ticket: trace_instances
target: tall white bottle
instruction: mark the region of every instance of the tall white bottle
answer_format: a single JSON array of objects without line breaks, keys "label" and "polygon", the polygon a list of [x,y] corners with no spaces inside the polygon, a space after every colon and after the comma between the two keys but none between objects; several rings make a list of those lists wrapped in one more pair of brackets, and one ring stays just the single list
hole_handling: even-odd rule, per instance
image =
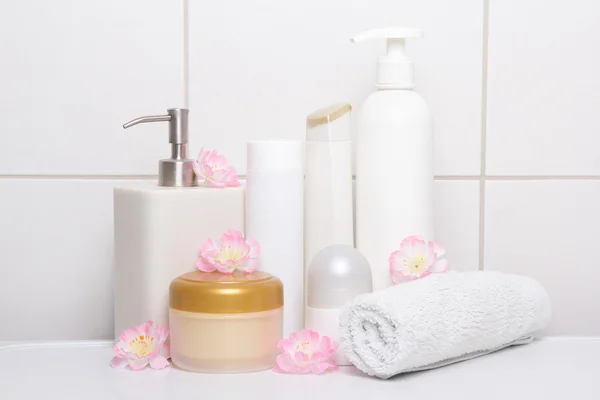
[{"label": "tall white bottle", "polygon": [[170,109],[166,115],[142,117],[125,124],[126,128],[140,123],[169,121],[169,141],[171,145],[171,158],[159,161],[158,183],[150,181],[142,185],[119,187],[114,189],[114,234],[115,256],[114,287],[114,330],[116,339],[124,329],[140,324],[150,319],[163,325],[168,325],[169,287],[172,280],[182,274],[194,270],[201,243],[210,236],[217,239],[228,229],[244,230],[244,189],[240,187],[224,188],[199,187],[193,169],[193,160],[187,158],[188,136],[188,109]]},{"label": "tall white bottle", "polygon": [[366,99],[360,111],[356,144],[356,247],[367,259],[372,269],[373,291],[392,286],[388,262],[389,255],[397,249],[404,238],[411,235],[421,235],[432,240],[433,232],[432,189],[433,181],[433,131],[431,114],[423,98],[414,91],[413,62],[405,53],[405,38],[421,38],[422,31],[409,28],[387,28],[367,31],[353,38],[352,42],[360,42],[369,39],[387,39],[387,54],[379,58],[377,68],[376,91]]},{"label": "tall white bottle", "polygon": [[352,172],[351,105],[347,103],[339,103],[317,110],[307,116],[306,147],[306,164],[304,218],[304,253],[305,273],[316,254],[326,247],[337,244],[354,246],[352,190]]},{"label": "tall white bottle", "polygon": [[304,327],[304,275],[303,252],[303,189],[304,179],[302,165],[303,156],[302,141],[273,140],[248,142],[247,147],[246,216],[246,236],[259,242],[261,247],[260,258],[260,269],[273,274],[282,281],[284,288],[284,321],[283,332],[284,338]]}]

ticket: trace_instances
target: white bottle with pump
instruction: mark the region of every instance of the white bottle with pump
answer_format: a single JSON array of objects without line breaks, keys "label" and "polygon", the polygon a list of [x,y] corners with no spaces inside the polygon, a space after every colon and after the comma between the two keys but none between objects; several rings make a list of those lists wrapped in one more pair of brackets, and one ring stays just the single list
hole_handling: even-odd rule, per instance
[{"label": "white bottle with pump", "polygon": [[377,68],[376,91],[366,99],[360,110],[356,143],[356,247],[367,258],[372,270],[373,290],[378,290],[391,286],[388,261],[390,254],[397,249],[404,238],[413,235],[419,235],[431,240],[433,235],[432,196],[433,174],[433,132],[431,115],[423,98],[414,91],[413,62],[405,53],[405,38],[422,38],[422,31],[410,28],[386,28],[367,31],[353,38],[352,42],[361,42],[368,39],[387,39],[387,54],[379,58]]}]

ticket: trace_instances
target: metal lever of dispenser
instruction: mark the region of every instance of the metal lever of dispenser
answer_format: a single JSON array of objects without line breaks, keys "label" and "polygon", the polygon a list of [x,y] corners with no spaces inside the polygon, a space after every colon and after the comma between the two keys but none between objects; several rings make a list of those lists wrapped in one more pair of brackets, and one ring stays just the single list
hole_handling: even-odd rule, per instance
[{"label": "metal lever of dispenser", "polygon": [[183,187],[194,186],[196,183],[196,179],[193,169],[193,160],[187,158],[188,142],[188,116],[189,110],[181,108],[173,108],[167,110],[168,115],[145,116],[134,119],[122,125],[125,129],[141,123],[169,121],[169,143],[171,143],[171,158],[165,159],[159,161],[159,171],[158,182],[160,186]]},{"label": "metal lever of dispenser", "polygon": [[169,115],[161,115],[157,116],[145,116],[134,119],[128,122],[123,125],[123,128],[127,129],[127,128],[131,127],[140,123],[169,121],[171,120],[171,116]]},{"label": "metal lever of dispenser", "polygon": [[140,117],[130,121],[123,125],[125,129],[141,123],[169,121],[169,142],[172,144],[182,145],[188,143],[188,116],[189,110],[181,108],[173,108],[167,110],[167,115],[147,116]]}]

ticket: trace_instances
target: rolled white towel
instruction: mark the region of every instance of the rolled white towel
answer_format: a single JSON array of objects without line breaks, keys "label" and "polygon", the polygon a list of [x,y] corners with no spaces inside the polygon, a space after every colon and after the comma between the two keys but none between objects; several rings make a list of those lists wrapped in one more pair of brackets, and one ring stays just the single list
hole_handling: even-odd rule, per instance
[{"label": "rolled white towel", "polygon": [[532,334],[547,325],[551,314],[550,301],[546,291],[537,281],[528,277],[494,272],[450,272],[441,274],[434,274],[422,279],[400,284],[384,290],[359,296],[343,309],[340,319],[341,333],[341,347],[350,361],[359,369],[367,374],[384,379],[402,373],[435,368],[486,354],[511,345],[529,343],[533,338]]}]

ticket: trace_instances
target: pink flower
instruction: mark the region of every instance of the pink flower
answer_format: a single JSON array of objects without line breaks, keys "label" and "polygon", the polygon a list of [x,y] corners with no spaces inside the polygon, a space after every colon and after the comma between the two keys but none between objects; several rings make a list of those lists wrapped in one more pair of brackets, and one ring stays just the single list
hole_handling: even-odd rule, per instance
[{"label": "pink flower", "polygon": [[283,339],[279,341],[278,346],[282,354],[278,355],[276,359],[277,366],[272,369],[276,372],[289,373],[304,373],[311,372],[315,374],[320,374],[329,369],[333,371],[338,368],[337,364],[331,359],[332,354],[334,353],[339,345],[336,340],[325,336],[321,336],[316,332],[310,329],[306,329],[291,334],[289,339]]},{"label": "pink flower", "polygon": [[198,269],[205,272],[212,272],[216,270],[222,273],[229,274],[233,273],[236,269],[244,272],[249,273],[255,270],[259,267],[258,257],[260,253],[260,245],[254,240],[245,240],[241,232],[233,230],[227,230],[221,237],[219,245],[211,238],[207,239],[202,245],[200,251],[200,257],[196,264]]},{"label": "pink flower", "polygon": [[228,164],[224,156],[217,153],[216,150],[205,150],[202,148],[193,164],[194,171],[198,178],[204,180],[204,184],[213,186],[219,188],[232,187],[236,187],[240,186],[237,174],[234,168]]},{"label": "pink flower", "polygon": [[404,239],[400,246],[400,250],[394,251],[389,258],[389,265],[391,277],[394,284],[426,277],[431,273],[439,273],[446,272],[449,267],[448,261],[442,258],[445,254],[445,250],[443,246],[438,243],[432,241],[426,242],[421,236],[411,236]]},{"label": "pink flower", "polygon": [[168,358],[170,358],[169,347],[165,342],[168,336],[168,328],[147,320],[144,324],[127,329],[120,335],[119,340],[114,346],[114,357],[111,362],[112,368],[123,367],[127,365],[133,370],[140,370],[144,368],[149,364],[152,369],[162,369],[169,365]]}]

